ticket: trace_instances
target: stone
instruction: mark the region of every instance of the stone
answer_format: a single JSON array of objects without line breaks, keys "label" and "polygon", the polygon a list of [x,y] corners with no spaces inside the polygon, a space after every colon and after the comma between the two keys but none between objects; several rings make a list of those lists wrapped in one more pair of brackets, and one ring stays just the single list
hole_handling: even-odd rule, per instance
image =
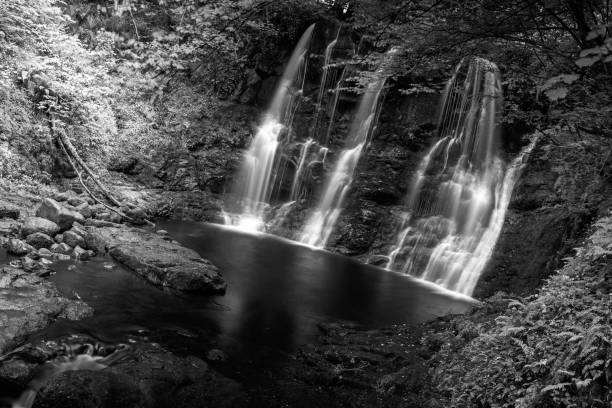
[{"label": "stone", "polygon": [[81,247],[85,246],[85,241],[84,237],[75,232],[72,228],[71,230],[65,231],[63,234],[63,243],[64,243],[72,247],[81,246]]},{"label": "stone", "polygon": [[89,259],[90,258],[90,254],[88,251],[77,245],[74,249],[72,254],[74,258],[78,260],[85,261]]},{"label": "stone", "polygon": [[5,218],[0,220],[0,234],[5,236],[14,234],[18,234],[21,227],[19,223],[16,221],[12,219],[8,218]]},{"label": "stone", "polygon": [[106,221],[110,221],[111,216],[110,212],[99,212],[95,214],[95,218],[99,220]]},{"label": "stone", "polygon": [[48,198],[44,199],[36,213],[37,217],[42,217],[54,222],[59,226],[61,230],[66,230],[70,228],[75,221],[80,222],[84,221],[84,216],[75,211],[66,208],[53,199]]},{"label": "stone", "polygon": [[72,206],[75,207],[77,207],[85,202],[81,197],[75,196],[67,199],[67,203]]},{"label": "stone", "polygon": [[159,230],[157,230],[156,233],[160,235],[166,235],[169,233],[165,230],[161,229]]},{"label": "stone", "polygon": [[[0,296],[0,320],[2,329],[0,331],[0,356],[23,342],[31,334],[44,328],[54,321],[57,317],[61,317],[71,304],[83,304],[79,301],[72,301],[62,297],[53,283],[34,274],[29,274],[21,269],[6,266],[1,269],[0,276],[0,289],[2,289],[2,296]],[[73,314],[69,317],[80,318],[91,314],[91,308],[85,307],[80,315]]]},{"label": "stone", "polygon": [[35,251],[35,248],[20,239],[13,238],[9,240],[7,246],[7,252],[11,254],[20,256],[25,255],[31,252]]},{"label": "stone", "polygon": [[56,235],[55,235],[54,239],[56,243],[62,243],[64,239],[63,234],[58,234]]},{"label": "stone", "polygon": [[55,261],[67,261],[71,260],[71,256],[66,254],[56,253],[54,253],[52,259]]},{"label": "stone", "polygon": [[38,252],[39,256],[41,257],[48,258],[52,257],[53,253],[48,249],[46,248],[40,248]]},{"label": "stone", "polygon": [[68,192],[59,192],[55,194],[54,193],[53,199],[58,202],[63,202],[68,200],[71,196]]},{"label": "stone", "polygon": [[89,234],[86,238],[87,245],[99,253],[109,252],[114,259],[141,275],[153,284],[189,292],[208,293],[223,293],[227,286],[216,266],[201,257],[193,250],[163,239],[160,235],[137,228],[116,227],[98,228],[88,227]]},{"label": "stone", "polygon": [[20,215],[20,211],[19,207],[9,203],[0,203],[0,218],[3,218],[18,219]]},{"label": "stone", "polygon": [[89,219],[85,220],[85,226],[104,227],[118,227],[121,225],[110,221],[107,221],[95,219]]},{"label": "stone", "polygon": [[26,217],[22,226],[21,235],[25,237],[33,233],[40,232],[44,233],[50,236],[54,236],[59,232],[60,228],[56,223],[45,218],[39,217]]},{"label": "stone", "polygon": [[49,275],[50,271],[49,267],[45,264],[37,261],[28,256],[27,256],[22,259],[22,266],[25,271],[29,273],[33,273],[39,276],[44,277]]},{"label": "stone", "polygon": [[122,217],[118,214],[114,212],[110,213],[109,221],[118,224],[122,222]]},{"label": "stone", "polygon": [[31,234],[26,237],[26,242],[30,245],[37,249],[46,248],[50,248],[54,244],[54,240],[48,235],[41,232],[38,232]]},{"label": "stone", "polygon": [[64,254],[70,254],[72,251],[72,247],[65,243],[61,243],[59,244],[55,244],[51,247],[51,251],[55,253]]},{"label": "stone", "polygon": [[76,210],[85,218],[91,218],[93,214],[92,210],[89,204],[85,202],[81,204],[77,206],[76,205]]},{"label": "stone", "polygon": [[131,222],[137,225],[140,225],[145,224],[146,216],[146,214],[144,210],[140,208],[136,208],[134,209],[130,209],[126,211],[126,215],[131,218]]}]

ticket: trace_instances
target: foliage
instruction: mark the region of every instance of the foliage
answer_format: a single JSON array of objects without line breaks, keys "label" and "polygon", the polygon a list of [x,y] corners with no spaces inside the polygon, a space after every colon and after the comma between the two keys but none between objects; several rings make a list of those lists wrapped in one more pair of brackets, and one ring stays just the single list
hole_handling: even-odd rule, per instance
[{"label": "foliage", "polygon": [[476,329],[470,328],[478,334],[464,346],[458,348],[448,341],[436,358],[435,384],[439,384],[442,395],[447,395],[447,406],[460,407],[474,406],[489,407],[583,407],[608,406],[612,400],[612,332],[610,306],[611,285],[609,264],[612,253],[612,215],[598,221],[591,236],[584,245],[576,249],[576,255],[568,259],[566,265],[546,282],[537,295],[508,303],[506,311],[492,321],[478,323]]}]

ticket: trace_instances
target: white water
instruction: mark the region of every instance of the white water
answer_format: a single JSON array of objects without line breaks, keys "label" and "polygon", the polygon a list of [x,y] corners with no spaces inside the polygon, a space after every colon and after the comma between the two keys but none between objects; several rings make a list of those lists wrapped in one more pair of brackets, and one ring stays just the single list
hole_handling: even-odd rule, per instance
[{"label": "white water", "polygon": [[513,187],[521,167],[519,163],[532,147],[528,147],[507,170],[497,155],[498,140],[497,129],[502,99],[499,73],[495,65],[483,59],[475,58],[469,61],[469,65],[462,61],[458,66],[444,93],[438,129],[439,139],[423,158],[414,176],[395,244],[389,253],[387,269],[396,269],[437,283],[446,288],[466,294],[471,294],[499,236]]},{"label": "white water", "polygon": [[345,198],[350,188],[358,162],[367,144],[376,124],[380,99],[386,80],[385,72],[388,65],[399,50],[394,49],[389,52],[386,60],[378,71],[376,80],[369,84],[361,99],[360,104],[350,130],[345,150],[342,151],[334,168],[328,179],[317,207],[312,211],[298,237],[299,241],[307,245],[320,248],[325,247],[335,227],[343,208]]},{"label": "white water", "polygon": [[264,217],[265,210],[269,207],[275,181],[282,182],[282,174],[286,163],[280,161],[277,153],[283,134],[290,134],[292,124],[302,93],[305,79],[306,61],[307,50],[311,39],[314,28],[314,23],[303,34],[293,52],[268,110],[244,157],[231,198],[232,202],[227,203],[230,210],[226,214],[226,222],[247,230],[260,230],[265,226]]}]

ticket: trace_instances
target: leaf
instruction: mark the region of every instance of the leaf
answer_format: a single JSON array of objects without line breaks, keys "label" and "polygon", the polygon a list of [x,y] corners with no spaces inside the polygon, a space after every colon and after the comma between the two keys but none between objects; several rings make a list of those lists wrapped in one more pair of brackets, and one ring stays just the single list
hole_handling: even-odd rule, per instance
[{"label": "leaf", "polygon": [[602,56],[598,55],[594,57],[584,57],[579,59],[574,63],[580,67],[587,67],[591,66],[596,62],[602,59],[601,58],[601,57]]},{"label": "leaf", "polygon": [[552,101],[556,101],[562,99],[566,97],[568,93],[568,89],[565,87],[558,87],[544,91],[545,95]]}]

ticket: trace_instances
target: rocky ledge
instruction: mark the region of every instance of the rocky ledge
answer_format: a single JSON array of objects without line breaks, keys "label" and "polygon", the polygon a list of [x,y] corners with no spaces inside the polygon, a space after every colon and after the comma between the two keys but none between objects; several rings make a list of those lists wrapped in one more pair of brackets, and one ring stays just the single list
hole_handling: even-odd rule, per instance
[{"label": "rocky ledge", "polygon": [[149,232],[139,228],[121,227],[99,227],[89,226],[86,241],[87,247],[93,249],[99,253],[107,252],[116,260],[139,274],[153,284],[183,291],[206,293],[223,293],[227,287],[216,266],[201,257],[194,251],[184,247],[165,235]]},{"label": "rocky ledge", "polygon": [[75,320],[91,315],[93,310],[81,301],[67,299],[61,296],[53,284],[35,273],[29,272],[22,268],[10,266],[5,266],[0,271],[0,354],[19,344],[30,334],[45,327],[56,318],[64,318]]}]

